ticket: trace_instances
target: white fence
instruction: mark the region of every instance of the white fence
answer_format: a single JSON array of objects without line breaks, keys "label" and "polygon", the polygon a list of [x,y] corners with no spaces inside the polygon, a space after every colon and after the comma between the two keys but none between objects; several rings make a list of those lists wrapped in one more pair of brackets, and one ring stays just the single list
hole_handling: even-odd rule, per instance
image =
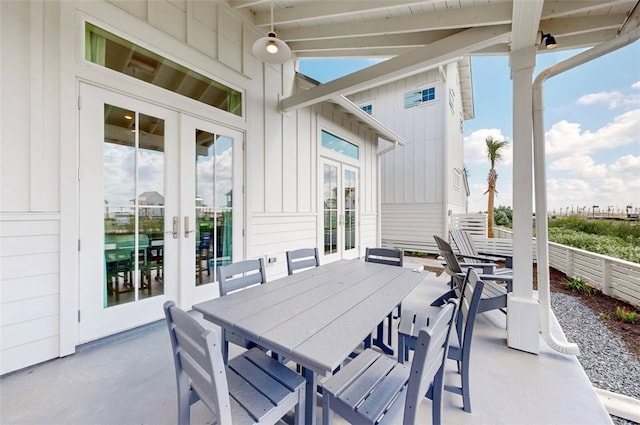
[{"label": "white fence", "polygon": [[[579,278],[602,291],[605,295],[625,301],[640,308],[640,264],[635,263],[551,242],[549,242],[549,265],[565,274],[571,278]],[[496,229],[496,235],[502,238],[508,238],[512,237],[511,231],[503,229]],[[480,240],[476,235],[474,241],[480,244]]]}]

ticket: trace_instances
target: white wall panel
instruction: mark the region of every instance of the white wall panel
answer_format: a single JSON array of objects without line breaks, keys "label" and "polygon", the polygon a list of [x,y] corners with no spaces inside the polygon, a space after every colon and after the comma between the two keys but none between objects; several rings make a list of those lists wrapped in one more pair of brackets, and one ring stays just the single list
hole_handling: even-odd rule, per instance
[{"label": "white wall panel", "polygon": [[265,66],[265,103],[266,107],[264,129],[264,173],[263,180],[265,195],[265,212],[278,212],[282,211],[283,183],[283,170],[282,141],[283,135],[282,122],[283,118],[277,111],[277,106],[278,99],[282,86],[281,73],[275,71],[273,67],[269,66]]},{"label": "white wall panel", "polygon": [[184,8],[184,4],[180,5],[180,3],[163,0],[148,1],[148,20],[150,24],[181,41],[186,41],[186,8]]},{"label": "white wall panel", "polygon": [[299,167],[309,167],[309,162],[299,163],[298,156],[297,125],[296,118],[297,114],[293,113],[289,113],[280,115],[282,124],[282,160],[281,164],[282,168],[282,212],[297,212],[298,198],[301,194],[298,187],[298,181],[297,176]]},{"label": "white wall panel", "polygon": [[242,72],[243,47],[243,25],[239,18],[231,14],[226,8],[220,8],[218,12],[218,42],[218,56],[221,61],[237,71]]},{"label": "white wall panel", "polygon": [[58,280],[59,276],[57,273],[49,273],[47,274],[36,274],[24,277],[11,279],[4,279],[0,280],[0,291],[2,299],[2,303],[8,303],[28,299],[37,296],[45,296],[59,294],[59,284]]},{"label": "white wall panel", "polygon": [[197,49],[210,57],[217,57],[218,47],[218,39],[216,30],[196,19],[190,18],[188,22],[187,31],[187,41],[189,45]]},{"label": "white wall panel", "polygon": [[39,340],[47,338],[56,337],[59,333],[59,318],[57,314],[53,316],[43,317],[0,328],[0,340],[2,344],[1,350],[4,350],[22,345],[29,344],[35,340]]},{"label": "white wall panel", "polygon": [[2,69],[0,76],[0,97],[1,101],[0,132],[0,180],[3,184],[0,193],[0,203],[3,211],[28,211],[30,207],[30,119],[30,42],[31,38],[30,33],[30,2],[2,2],[2,10],[0,26],[0,50]]},{"label": "white wall panel", "polygon": [[436,252],[433,235],[443,235],[444,218],[441,204],[413,204],[382,204],[382,245],[387,246],[392,246],[396,248],[432,252]]},{"label": "white wall panel", "polygon": [[0,373],[5,373],[16,370],[57,357],[59,353],[59,342],[57,336],[53,336],[45,339],[36,340],[29,344],[20,345],[15,347],[0,351]]},{"label": "white wall panel", "polygon": [[298,195],[297,204],[297,211],[302,212],[310,212],[314,210],[315,203],[313,200],[316,186],[315,171],[315,165],[316,161],[315,156],[315,138],[313,135],[311,112],[311,108],[304,108],[296,111],[296,124],[297,160],[296,158],[297,170],[296,182]]},{"label": "white wall panel", "polygon": [[0,314],[0,320],[4,327],[45,317],[53,316],[57,316],[59,311],[59,298],[57,294],[40,296],[8,303],[2,304],[2,311]]},{"label": "white wall panel", "polygon": [[147,1],[141,1],[119,0],[107,0],[108,3],[110,3],[126,12],[131,15],[136,17],[146,22],[148,18],[147,9]]}]

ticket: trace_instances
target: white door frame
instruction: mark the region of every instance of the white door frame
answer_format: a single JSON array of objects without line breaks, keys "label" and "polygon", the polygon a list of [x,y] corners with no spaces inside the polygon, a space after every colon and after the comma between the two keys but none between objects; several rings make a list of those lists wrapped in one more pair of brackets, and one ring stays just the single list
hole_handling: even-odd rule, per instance
[{"label": "white door frame", "polygon": [[[334,261],[340,259],[347,259],[358,258],[360,247],[360,217],[362,209],[360,203],[360,171],[359,167],[353,164],[353,161],[347,162],[325,151],[321,157],[318,169],[319,177],[318,201],[319,211],[318,218],[319,240],[319,253],[323,263]],[[335,208],[337,212],[335,237],[336,249],[334,253],[325,253],[325,245],[328,237],[333,239],[333,233],[327,235],[325,229],[325,165],[336,168],[337,185],[336,202]],[[355,190],[356,194],[355,203],[355,215],[354,248],[346,250],[345,245],[346,226],[345,219],[345,171],[349,171],[355,173]]]},{"label": "white door frame", "polygon": [[[78,343],[82,343],[144,324],[162,318],[162,303],[168,299],[175,300],[181,307],[189,309],[192,304],[218,296],[218,286],[215,282],[195,287],[195,270],[194,233],[185,233],[185,217],[189,217],[192,230],[195,225],[195,198],[194,194],[195,156],[194,130],[198,129],[229,137],[233,140],[233,195],[232,218],[233,226],[232,257],[237,260],[244,257],[245,245],[242,229],[245,223],[243,186],[244,178],[244,153],[243,149],[244,133],[236,129],[206,120],[199,115],[184,113],[112,90],[81,82],[79,88],[82,104],[79,123],[80,144],[79,149],[80,169],[79,198],[79,235],[82,249],[78,258],[79,287],[78,294],[79,317],[78,334]],[[105,308],[104,293],[104,279],[104,246],[100,242],[104,237],[104,213],[102,177],[103,163],[104,129],[103,109],[105,103],[130,109],[165,120],[165,151],[164,260],[163,268],[164,280],[164,294],[132,302],[115,305]],[[173,217],[177,218],[177,238],[172,237]]]}]

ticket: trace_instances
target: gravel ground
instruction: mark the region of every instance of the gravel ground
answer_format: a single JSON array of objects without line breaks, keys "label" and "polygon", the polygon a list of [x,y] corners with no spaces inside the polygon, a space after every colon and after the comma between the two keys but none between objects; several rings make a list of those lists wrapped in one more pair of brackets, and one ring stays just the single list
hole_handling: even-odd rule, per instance
[{"label": "gravel ground", "polygon": [[[619,337],[608,330],[596,315],[577,298],[561,293],[551,293],[551,302],[553,310],[569,341],[577,343],[581,353],[578,358],[587,375],[595,387],[613,392],[640,399],[640,361],[628,352]],[[635,424],[637,423],[613,416],[612,417],[614,424],[621,425]]]}]

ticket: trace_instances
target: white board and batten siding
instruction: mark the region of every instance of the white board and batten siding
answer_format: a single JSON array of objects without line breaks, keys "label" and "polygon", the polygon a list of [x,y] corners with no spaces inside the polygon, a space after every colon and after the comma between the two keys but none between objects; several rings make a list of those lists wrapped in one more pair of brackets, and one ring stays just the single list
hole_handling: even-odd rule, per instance
[{"label": "white board and batten siding", "polygon": [[444,213],[440,204],[382,204],[382,246],[398,249],[434,253],[438,252],[433,235],[438,235],[442,232],[444,217]]},{"label": "white board and batten siding", "polygon": [[[466,192],[464,187],[453,188],[453,171],[464,168],[462,152],[463,135],[461,129],[462,105],[457,63],[452,63],[374,88],[349,96],[357,105],[372,105],[372,116],[402,136],[407,141],[406,145],[387,153],[381,157],[381,245],[403,249],[437,253],[433,235],[444,235],[448,230],[448,221],[444,219],[448,211],[457,212],[466,211]],[[412,91],[435,88],[435,99],[415,106],[406,105],[405,95]],[[452,107],[449,103],[449,89],[454,90]],[[388,144],[382,143],[379,149],[384,149]]]}]

